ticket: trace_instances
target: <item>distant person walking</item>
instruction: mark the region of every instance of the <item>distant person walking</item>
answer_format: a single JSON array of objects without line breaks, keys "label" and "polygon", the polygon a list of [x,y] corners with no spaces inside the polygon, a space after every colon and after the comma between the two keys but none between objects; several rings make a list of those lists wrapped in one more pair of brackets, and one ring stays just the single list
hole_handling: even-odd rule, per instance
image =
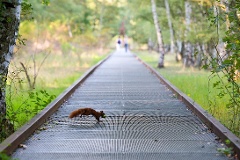
[{"label": "distant person walking", "polygon": [[121,44],[121,40],[119,36],[118,39],[116,43],[116,49],[119,50],[120,50]]},{"label": "distant person walking", "polygon": [[129,51],[128,50],[128,37],[126,35],[124,38],[124,42],[125,52]]}]

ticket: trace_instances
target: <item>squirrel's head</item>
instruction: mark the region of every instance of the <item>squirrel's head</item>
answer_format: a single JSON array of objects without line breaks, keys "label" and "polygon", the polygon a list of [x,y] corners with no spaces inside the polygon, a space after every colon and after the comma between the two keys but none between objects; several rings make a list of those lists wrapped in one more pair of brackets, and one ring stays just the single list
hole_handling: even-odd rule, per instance
[{"label": "squirrel's head", "polygon": [[102,111],[100,111],[101,115],[102,118],[106,118],[105,113]]}]

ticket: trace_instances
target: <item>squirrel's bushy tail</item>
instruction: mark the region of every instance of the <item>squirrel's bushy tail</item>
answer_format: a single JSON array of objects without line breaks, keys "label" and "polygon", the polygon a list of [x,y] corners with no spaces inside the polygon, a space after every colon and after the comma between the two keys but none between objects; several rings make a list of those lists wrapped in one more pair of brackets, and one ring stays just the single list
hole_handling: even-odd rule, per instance
[{"label": "squirrel's bushy tail", "polygon": [[69,116],[69,118],[72,118],[77,116],[82,112],[80,110],[76,110],[72,112],[71,112]]}]

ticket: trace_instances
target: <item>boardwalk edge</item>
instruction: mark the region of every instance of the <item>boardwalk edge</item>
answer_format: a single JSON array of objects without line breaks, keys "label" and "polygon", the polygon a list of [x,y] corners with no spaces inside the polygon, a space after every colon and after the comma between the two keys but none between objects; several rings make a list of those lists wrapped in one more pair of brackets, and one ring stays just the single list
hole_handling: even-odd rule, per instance
[{"label": "boardwalk edge", "polygon": [[138,57],[134,54],[134,55],[136,58],[138,60],[150,70],[153,74],[157,76],[162,83],[175,94],[178,99],[184,102],[184,103],[193,113],[194,114],[201,119],[206,126],[214,133],[224,142],[227,140],[228,140],[232,143],[229,144],[225,144],[229,147],[232,147],[234,152],[236,153],[239,158],[240,156],[240,139],[235,135],[228,129],[224,126],[217,120],[200,106],[200,105],[195,102],[189,97],[172,84],[162,76],[152,67],[143,61]]}]

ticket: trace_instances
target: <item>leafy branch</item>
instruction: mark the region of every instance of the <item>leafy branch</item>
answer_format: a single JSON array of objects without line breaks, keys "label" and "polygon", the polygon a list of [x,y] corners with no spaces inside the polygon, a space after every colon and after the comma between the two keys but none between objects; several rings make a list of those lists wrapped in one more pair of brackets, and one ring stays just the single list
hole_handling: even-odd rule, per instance
[{"label": "leafy branch", "polygon": [[[224,97],[229,97],[228,103],[226,107],[231,114],[229,129],[233,131],[236,135],[240,136],[240,88],[239,84],[240,60],[240,44],[239,40],[240,38],[239,19],[236,13],[240,10],[240,3],[238,2],[232,1],[228,4],[222,4],[227,8],[225,12],[218,12],[218,8],[217,10],[216,15],[209,18],[209,21],[216,26],[217,36],[219,37],[220,25],[219,27],[220,21],[224,21],[227,27],[224,38],[222,39],[226,46],[225,51],[227,53],[220,53],[217,47],[220,42],[219,41],[220,38],[218,38],[217,44],[214,47],[216,52],[216,56],[210,56],[210,63],[202,67],[206,69],[210,68],[213,76],[210,77],[217,77],[218,81],[214,82],[212,86],[213,88],[217,88],[219,91],[217,97],[221,99]],[[225,19],[218,17],[224,17],[221,15],[225,15]],[[212,105],[214,104],[210,103]]]}]

